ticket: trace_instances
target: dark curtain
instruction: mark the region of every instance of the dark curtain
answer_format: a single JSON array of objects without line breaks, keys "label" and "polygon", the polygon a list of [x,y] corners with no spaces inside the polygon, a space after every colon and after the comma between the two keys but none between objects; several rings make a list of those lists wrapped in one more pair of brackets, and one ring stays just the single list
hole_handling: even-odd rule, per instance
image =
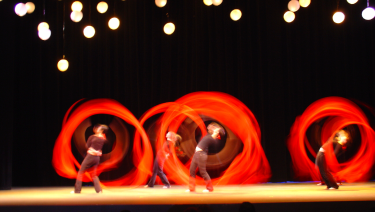
[{"label": "dark curtain", "polygon": [[[312,1],[311,5],[296,12],[296,21],[287,24],[282,18],[287,9],[288,0],[269,1],[257,0],[224,0],[221,6],[205,6],[202,0],[169,0],[165,8],[157,8],[152,0],[107,1],[109,8],[105,14],[99,14],[96,10],[97,0],[82,0],[84,17],[80,23],[70,21],[70,6],[73,1],[49,1],[35,0],[36,11],[19,18],[13,11],[16,1],[0,1],[2,21],[1,44],[5,47],[3,63],[7,65],[2,68],[4,89],[3,114],[6,133],[1,150],[1,182],[6,189],[11,186],[41,186],[74,185],[73,180],[64,179],[56,174],[51,164],[53,145],[60,131],[64,114],[73,103],[80,99],[110,98],[119,101],[138,118],[152,106],[171,101],[195,91],[220,91],[234,96],[246,104],[258,120],[262,134],[262,145],[271,166],[273,175],[270,181],[275,182],[293,180],[289,153],[285,144],[290,129],[295,119],[313,102],[326,96],[339,96],[360,101],[374,107],[374,21],[364,21],[360,14],[366,6],[364,1],[352,6],[343,1],[339,5],[347,16],[343,24],[333,24],[332,16],[337,7],[336,1]],[[49,40],[43,41],[38,38],[37,27],[42,20],[49,23],[52,34]],[[69,63],[69,69],[63,73],[58,71],[56,65],[64,54]],[[83,36],[83,28],[90,23],[96,30],[95,36],[89,40]],[[115,14],[120,20],[120,28],[113,31],[108,28],[107,22]],[[229,13],[235,8],[242,9],[242,18],[237,22],[230,20]],[[171,35],[164,34],[163,25],[170,21],[176,25],[176,31]],[[63,34],[63,22],[66,28]]]}]

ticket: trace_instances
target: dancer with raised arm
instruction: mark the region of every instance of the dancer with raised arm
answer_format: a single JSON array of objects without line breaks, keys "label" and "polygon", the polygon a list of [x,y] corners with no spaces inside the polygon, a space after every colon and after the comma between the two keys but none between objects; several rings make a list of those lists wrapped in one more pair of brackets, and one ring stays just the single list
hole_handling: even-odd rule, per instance
[{"label": "dancer with raised arm", "polygon": [[153,172],[153,173],[148,183],[145,187],[154,187],[156,176],[159,176],[161,180],[164,185],[163,188],[170,188],[171,186],[166,176],[163,171],[163,166],[166,159],[170,156],[171,152],[170,148],[173,148],[176,143],[177,142],[181,142],[181,136],[171,131],[169,131],[166,136],[166,140],[163,145],[162,149],[158,151],[154,161]]},{"label": "dancer with raised arm", "polygon": [[99,179],[96,173],[97,166],[98,166],[100,161],[100,157],[102,154],[102,147],[107,141],[105,134],[106,134],[109,128],[106,125],[98,124],[94,126],[93,130],[95,134],[90,136],[87,141],[86,145],[87,149],[87,154],[82,163],[76,179],[75,190],[70,193],[81,193],[82,183],[82,178],[85,171],[90,168],[93,168],[91,175],[94,185],[96,193],[102,193],[102,188],[101,188]]},{"label": "dancer with raised arm", "polygon": [[206,170],[206,166],[208,155],[208,151],[209,147],[217,144],[217,140],[221,134],[224,136],[225,132],[222,126],[215,122],[212,122],[207,126],[208,134],[202,138],[196,147],[190,167],[189,188],[186,192],[195,192],[195,185],[196,169],[199,168],[200,173],[204,180],[206,184],[206,189],[202,192],[213,192],[213,186],[209,175]]},{"label": "dancer with raised arm", "polygon": [[337,157],[343,151],[343,147],[347,145],[348,144],[349,136],[348,132],[344,130],[339,130],[331,141],[326,142],[320,149],[316,157],[316,164],[319,170],[321,177],[321,178],[327,186],[327,189],[337,189],[340,187],[339,186],[329,169],[327,165],[325,154],[325,153],[328,149],[329,145],[333,145],[334,153]]}]

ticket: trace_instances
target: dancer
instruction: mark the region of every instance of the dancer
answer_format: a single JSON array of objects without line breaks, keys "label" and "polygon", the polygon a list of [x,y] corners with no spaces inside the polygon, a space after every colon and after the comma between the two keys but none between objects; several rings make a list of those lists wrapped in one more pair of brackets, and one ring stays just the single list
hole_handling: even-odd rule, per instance
[{"label": "dancer", "polygon": [[186,192],[195,192],[195,182],[196,170],[198,166],[200,173],[204,180],[206,184],[206,189],[202,192],[213,192],[213,187],[211,179],[206,170],[207,156],[209,147],[216,144],[220,134],[225,135],[224,129],[216,122],[212,122],[207,126],[208,134],[201,139],[196,148],[193,157],[190,167],[189,188]]},{"label": "dancer", "polygon": [[164,185],[163,188],[170,188],[171,186],[166,176],[163,172],[163,166],[166,159],[168,159],[168,158],[171,153],[171,149],[170,151],[171,145],[173,149],[173,147],[176,143],[177,142],[181,142],[181,136],[171,131],[169,131],[166,136],[166,140],[163,145],[162,149],[158,151],[154,161],[153,172],[152,176],[149,181],[147,185],[144,187],[154,187],[156,176],[159,176],[161,180]]},{"label": "dancer", "polygon": [[327,151],[328,147],[328,145],[333,145],[334,150],[334,154],[337,156],[342,152],[343,146],[346,146],[348,142],[349,138],[349,134],[344,130],[339,130],[336,134],[332,141],[329,141],[324,144],[320,149],[316,157],[316,164],[319,170],[321,177],[321,178],[327,186],[327,189],[338,189],[340,184],[336,182],[333,176],[330,172],[328,168],[325,156],[325,151]]},{"label": "dancer", "polygon": [[94,126],[93,130],[95,134],[90,136],[87,141],[86,146],[88,150],[87,149],[87,154],[82,163],[76,179],[75,188],[74,193],[79,193],[81,192],[82,184],[82,178],[85,171],[89,168],[93,167],[93,169],[91,173],[91,175],[94,185],[96,193],[102,193],[102,188],[101,188],[99,179],[96,175],[96,170],[98,165],[100,161],[100,157],[102,154],[102,148],[105,142],[107,142],[106,137],[105,135],[109,128],[105,125],[98,124]]}]

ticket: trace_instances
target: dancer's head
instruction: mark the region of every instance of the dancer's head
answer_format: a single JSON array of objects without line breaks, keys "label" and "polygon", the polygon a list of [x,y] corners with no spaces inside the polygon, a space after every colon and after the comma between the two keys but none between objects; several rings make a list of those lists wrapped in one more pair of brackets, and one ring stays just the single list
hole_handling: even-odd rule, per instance
[{"label": "dancer's head", "polygon": [[350,142],[350,136],[348,132],[342,129],[343,130],[339,130],[336,134],[336,138],[337,142],[344,146],[349,144],[347,143]]},{"label": "dancer's head", "polygon": [[221,125],[220,125],[216,122],[211,122],[207,127],[208,133],[211,135],[215,133],[217,130],[221,136],[224,136],[225,135],[225,131]]},{"label": "dancer's head", "polygon": [[109,129],[107,125],[101,124],[96,124],[93,129],[94,133],[99,133],[106,134],[108,130]]},{"label": "dancer's head", "polygon": [[181,142],[182,139],[181,136],[171,131],[169,131],[166,136],[166,139],[169,141],[174,142],[172,143]]}]

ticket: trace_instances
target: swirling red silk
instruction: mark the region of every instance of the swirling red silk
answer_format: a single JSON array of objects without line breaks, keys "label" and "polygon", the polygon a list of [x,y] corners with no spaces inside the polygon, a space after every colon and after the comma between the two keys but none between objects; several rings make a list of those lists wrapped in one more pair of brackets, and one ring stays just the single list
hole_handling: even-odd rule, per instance
[{"label": "swirling red silk", "polygon": [[[216,185],[236,184],[265,182],[271,177],[271,170],[260,143],[260,128],[253,114],[242,102],[230,95],[218,92],[196,92],[187,95],[177,100],[167,108],[164,108],[164,113],[161,119],[160,133],[157,141],[157,145],[160,149],[164,141],[164,136],[168,128],[176,131],[183,120],[187,116],[197,123],[204,135],[207,133],[204,124],[199,115],[207,116],[219,122],[232,130],[235,134],[243,143],[243,151],[237,155],[230,165],[223,173],[220,177],[211,180]],[[176,184],[188,184],[189,178],[189,168],[190,162],[184,165],[177,157],[172,147],[173,156],[173,160],[166,160],[164,167],[164,171],[167,175],[169,179],[173,180]],[[161,112],[160,108],[157,107],[149,112],[142,118],[147,118],[150,114],[154,114],[156,111]],[[203,178],[197,177],[197,183],[204,184]]]},{"label": "swirling red silk", "polygon": [[[107,114],[116,116],[135,126],[136,130],[133,147],[133,161],[135,168],[127,174],[121,178],[102,183],[107,186],[126,185],[140,185],[145,183],[148,177],[152,172],[153,153],[149,140],[142,126],[147,119],[156,114],[160,113],[164,113],[160,121],[160,128],[157,144],[157,149],[161,148],[165,138],[165,134],[167,130],[177,131],[182,122],[188,117],[195,122],[204,136],[207,132],[203,121],[199,115],[207,116],[218,121],[233,131],[238,138],[243,142],[243,151],[237,155],[225,172],[220,177],[213,179],[213,183],[221,185],[230,184],[252,183],[265,182],[270,178],[271,174],[270,167],[260,143],[260,128],[252,112],[239,100],[227,94],[216,92],[196,92],[185,96],[174,102],[164,103],[156,106],[146,112],[141,118],[139,122],[135,118],[126,108],[114,100],[104,99],[91,100],[82,104],[73,111],[67,119],[68,115],[77,102],[70,108],[65,117],[62,129],[54,147],[53,158],[53,165],[58,174],[64,177],[71,178],[75,178],[77,174],[76,167],[80,169],[80,165],[73,155],[71,149],[71,138],[74,131],[81,122],[92,115],[99,114]],[[173,155],[172,153],[173,160],[168,160],[165,164],[164,169],[170,179],[179,184],[187,184],[189,177],[189,163],[183,165],[178,159],[172,147]],[[99,165],[97,172],[98,175],[104,171],[116,168],[117,162],[116,157],[121,158],[118,151],[113,151],[109,160]],[[89,174],[86,174],[83,180],[87,181],[91,180]],[[203,179],[197,178],[198,183],[203,183]]]},{"label": "swirling red silk", "polygon": [[[122,105],[116,101],[108,99],[98,99],[94,100],[88,101],[78,106],[67,119],[68,115],[77,102],[70,108],[65,116],[62,129],[57,139],[54,147],[52,163],[57,173],[61,176],[72,179],[76,178],[77,174],[76,166],[79,170],[80,165],[73,155],[71,149],[71,138],[76,128],[82,121],[91,116],[97,114],[104,114],[113,115],[121,118],[128,123],[133,125],[142,138],[134,142],[133,149],[137,154],[133,154],[133,160],[135,168],[127,174],[119,179],[113,180],[109,182],[101,182],[105,185],[111,186],[128,184],[126,185],[139,185],[144,183],[147,179],[147,174],[152,167],[153,154],[151,145],[143,128],[133,114]],[[124,153],[118,150],[119,145],[114,145],[111,156],[108,160],[99,165],[97,171],[97,175],[105,171],[116,168],[116,167]],[[82,181],[92,181],[90,176],[87,172]]]},{"label": "swirling red silk", "polygon": [[348,182],[361,181],[367,181],[372,175],[371,170],[374,163],[374,144],[375,134],[362,110],[353,102],[344,98],[338,97],[326,97],[315,102],[308,107],[301,116],[297,117],[291,129],[287,144],[289,150],[291,154],[295,176],[300,179],[307,180],[320,180],[319,174],[316,169],[314,162],[309,159],[306,149],[316,158],[316,153],[312,148],[306,136],[306,131],[311,124],[320,119],[325,117],[329,117],[322,127],[321,138],[323,142],[333,138],[335,132],[349,125],[357,125],[361,135],[361,145],[357,153],[345,163],[338,163],[331,146],[325,152],[327,164],[337,178]]}]

